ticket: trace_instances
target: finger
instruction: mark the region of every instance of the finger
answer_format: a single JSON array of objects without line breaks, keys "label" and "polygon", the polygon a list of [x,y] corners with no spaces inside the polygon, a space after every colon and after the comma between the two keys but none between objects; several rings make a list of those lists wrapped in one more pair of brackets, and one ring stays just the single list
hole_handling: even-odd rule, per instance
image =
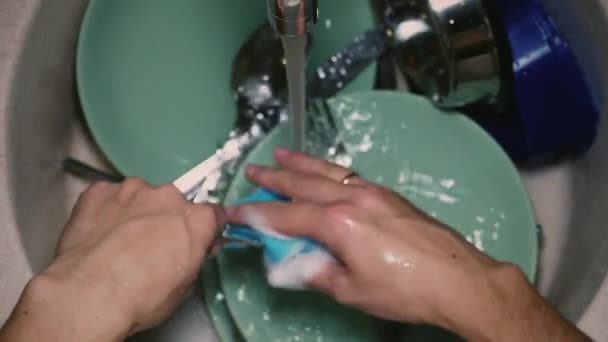
[{"label": "finger", "polygon": [[252,204],[230,207],[226,209],[228,223],[249,225],[263,231],[267,230],[277,232],[286,236],[311,238],[325,245],[334,255],[340,259],[346,258],[346,246],[343,242],[345,229],[339,221],[333,222],[322,207],[309,203],[302,202],[290,203],[272,202],[274,203],[264,203]]},{"label": "finger", "polygon": [[211,250],[212,246],[215,242],[218,235],[219,228],[225,224],[226,220],[226,216],[223,210],[219,206],[213,205],[189,204],[185,212],[186,222],[189,229],[193,237],[194,249],[197,258],[201,258]]},{"label": "finger", "polygon": [[126,213],[128,217],[139,216],[148,214],[167,213],[182,213],[188,206],[190,204],[176,187],[171,184],[165,184],[154,187],[146,187],[135,193],[129,204],[129,209]]},{"label": "finger", "polygon": [[[399,195],[381,186],[357,176],[353,177],[348,177],[353,174],[350,170],[323,160],[317,159],[302,153],[281,148],[279,148],[274,153],[275,159],[279,165],[288,170],[301,173],[320,176],[331,179],[336,182],[340,183],[343,187],[347,185],[352,188],[352,197],[348,199],[349,202],[355,203],[372,212],[378,214],[411,214],[411,204]],[[343,183],[347,177],[348,183]]]},{"label": "finger", "polygon": [[[281,148],[275,149],[274,156],[275,160],[282,168],[304,174],[314,175],[330,179],[336,182],[341,182],[349,175],[353,173],[351,170],[324,160],[313,157],[303,153]],[[359,177],[351,178],[350,184],[359,185],[369,184],[370,183]]]},{"label": "finger", "polygon": [[280,194],[296,200],[308,201],[320,204],[328,204],[337,202],[346,201],[353,197],[355,188],[345,186],[327,178],[314,175],[298,173],[290,170],[248,165],[246,172],[247,178],[253,183],[262,187],[270,189]]},{"label": "finger", "polygon": [[119,202],[124,205],[128,203],[134,196],[138,192],[142,190],[150,187],[150,185],[144,180],[140,178],[134,177],[130,177],[123,181],[120,185],[120,189],[117,194],[117,198]]},{"label": "finger", "polygon": [[293,199],[307,201],[322,205],[340,202],[345,202],[356,204],[372,213],[383,215],[390,214],[399,214],[405,210],[409,210],[411,206],[396,194],[389,190],[376,185],[345,185],[316,175],[304,174],[289,170],[249,165],[245,176],[253,183]]},{"label": "finger", "polygon": [[340,292],[346,291],[350,282],[347,269],[343,266],[339,264],[334,263],[324,266],[323,269],[308,283],[309,287],[319,291],[335,298],[340,296]]},{"label": "finger", "polygon": [[93,217],[106,202],[110,198],[118,192],[119,185],[107,182],[99,182],[92,185],[81,194],[73,210],[72,218],[77,219],[85,217]]},{"label": "finger", "polygon": [[[94,230],[101,230],[96,227],[96,222],[100,213],[110,198],[112,198],[118,192],[119,186],[108,182],[100,182],[91,186],[81,194],[74,208],[63,232],[56,250],[60,253],[67,250],[82,244],[89,238]],[[97,233],[102,235],[103,231]]]}]

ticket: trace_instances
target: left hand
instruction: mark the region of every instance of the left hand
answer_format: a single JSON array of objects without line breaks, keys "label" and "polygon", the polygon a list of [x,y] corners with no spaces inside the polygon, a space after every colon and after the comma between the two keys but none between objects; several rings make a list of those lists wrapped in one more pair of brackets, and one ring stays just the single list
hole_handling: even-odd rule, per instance
[{"label": "left hand", "polygon": [[25,328],[12,330],[39,334],[27,340],[120,340],[133,333],[153,327],[166,318],[186,296],[198,274],[207,252],[217,237],[218,227],[224,223],[224,211],[215,205],[196,205],[188,202],[172,184],[154,187],[139,179],[129,178],[121,184],[99,183],[91,187],[81,195],[66,226],[58,248],[58,255],[51,265],[29,283],[13,316],[13,325],[26,324]]}]

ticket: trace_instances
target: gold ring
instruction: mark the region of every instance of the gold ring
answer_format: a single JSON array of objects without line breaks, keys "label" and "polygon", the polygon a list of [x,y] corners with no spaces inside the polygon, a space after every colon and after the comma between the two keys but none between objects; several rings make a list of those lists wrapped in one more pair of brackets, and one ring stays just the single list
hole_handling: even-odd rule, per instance
[{"label": "gold ring", "polygon": [[341,180],[341,184],[346,185],[350,185],[352,179],[360,176],[359,175],[359,174],[355,172],[352,172],[347,175]]}]

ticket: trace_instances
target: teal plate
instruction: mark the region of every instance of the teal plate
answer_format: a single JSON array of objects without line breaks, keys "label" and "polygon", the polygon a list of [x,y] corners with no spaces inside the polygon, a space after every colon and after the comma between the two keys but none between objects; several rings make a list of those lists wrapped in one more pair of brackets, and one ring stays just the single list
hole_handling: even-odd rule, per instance
[{"label": "teal plate", "polygon": [[[330,103],[342,128],[342,136],[353,158],[353,168],[366,178],[391,188],[406,197],[423,210],[454,228],[476,246],[497,259],[519,265],[531,280],[535,277],[538,248],[534,216],[527,193],[515,168],[500,147],[479,127],[463,115],[438,111],[426,100],[417,96],[387,92],[367,92],[338,98]],[[260,256],[256,251],[225,252],[219,257],[220,277],[228,306],[238,327],[249,342],[282,341],[314,342],[319,341],[380,341],[377,326],[372,319],[361,313],[341,306],[321,295],[310,292],[292,292],[270,288],[266,282]],[[272,150],[278,146],[284,146],[289,142],[288,127],[280,126],[249,155],[248,163],[272,165]],[[445,340],[445,334],[412,327],[403,330],[404,340],[413,341]],[[253,186],[244,179],[241,171],[231,186],[225,202],[232,203],[252,190]]]},{"label": "teal plate", "polygon": [[[211,155],[225,138],[235,120],[236,109],[230,88],[230,79],[233,61],[245,40],[256,28],[267,20],[265,2],[260,0],[92,0],[85,16],[80,36],[77,57],[77,77],[79,94],[87,122],[95,139],[112,163],[125,175],[142,177],[154,184],[169,182]],[[373,26],[373,19],[366,0],[332,0],[320,2],[321,21],[315,30],[315,43],[310,56],[310,70],[323,62],[357,35]],[[373,89],[375,69],[372,65],[344,91]],[[348,15],[342,15],[344,8],[348,8]]]},{"label": "teal plate", "polygon": [[223,342],[245,342],[240,332],[234,322],[225,301],[225,295],[220,283],[218,266],[215,259],[211,259],[205,263],[202,273],[203,284],[203,296],[209,315],[218,335]]}]

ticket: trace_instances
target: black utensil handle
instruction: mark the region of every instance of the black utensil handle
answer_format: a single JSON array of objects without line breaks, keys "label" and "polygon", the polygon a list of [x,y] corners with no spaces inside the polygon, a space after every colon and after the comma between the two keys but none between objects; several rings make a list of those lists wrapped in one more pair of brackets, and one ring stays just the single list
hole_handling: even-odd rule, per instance
[{"label": "black utensil handle", "polygon": [[68,157],[63,162],[63,167],[65,171],[71,174],[88,180],[95,181],[105,181],[115,183],[119,183],[123,181],[125,177],[110,174],[99,170],[93,167],[75,159]]},{"label": "black utensil handle", "polygon": [[383,33],[379,29],[375,29],[366,32],[354,38],[350,45],[345,48],[331,58],[325,63],[315,70],[312,77],[309,81],[307,89],[309,96],[315,98],[329,98],[335,95],[353,80],[361,74],[368,66],[379,58],[386,49]]},{"label": "black utensil handle", "polygon": [[375,84],[375,90],[395,90],[397,87],[397,81],[396,72],[391,55],[385,52],[383,55],[379,57],[377,64],[377,68]]}]

